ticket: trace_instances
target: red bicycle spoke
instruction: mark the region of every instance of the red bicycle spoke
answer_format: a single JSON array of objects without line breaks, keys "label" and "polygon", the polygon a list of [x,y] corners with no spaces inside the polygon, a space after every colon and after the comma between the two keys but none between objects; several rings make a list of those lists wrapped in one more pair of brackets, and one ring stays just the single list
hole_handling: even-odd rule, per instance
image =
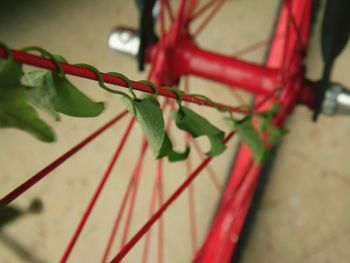
[{"label": "red bicycle spoke", "polygon": [[273,97],[278,93],[279,89],[277,88],[269,94],[261,98],[258,98],[255,105],[254,106],[254,111],[257,112],[263,108],[266,103],[270,103]]},{"label": "red bicycle spoke", "polygon": [[181,3],[180,1],[179,7],[177,11],[177,18],[179,21],[177,22],[182,22],[182,21],[184,18],[185,13],[186,9],[186,4],[187,0],[181,0]]},{"label": "red bicycle spoke", "polygon": [[169,0],[161,0],[159,1],[160,7],[159,16],[160,32],[160,36],[163,37],[165,33],[166,29],[165,20],[165,11],[166,11],[169,17],[171,22],[175,21],[174,20],[174,13],[170,4]]},{"label": "red bicycle spoke", "polygon": [[[156,204],[156,202],[159,197],[158,193],[159,189],[159,185],[161,173],[161,170],[159,169],[159,165],[158,165],[156,174],[154,182],[152,189],[151,199],[150,200],[149,213],[149,217],[151,217],[154,212]],[[151,228],[147,233],[145,239],[144,248],[143,250],[142,263],[147,263],[148,259],[148,255],[151,238],[152,230]]]},{"label": "red bicycle spoke", "polygon": [[114,166],[124,146],[132,128],[135,121],[135,117],[132,117],[116,150],[112,158],[109,163],[105,172],[92,197],[74,233],[60,261],[61,262],[66,262],[75,244],[91,213],[91,212],[95,205],[101,193],[106,182],[109,177]]},{"label": "red bicycle spoke", "polygon": [[[188,186],[188,200],[189,216],[191,233],[191,237],[192,253],[194,257],[197,247],[197,231],[196,216],[195,207],[194,190],[195,192],[193,183]],[[192,167],[192,162],[190,157],[190,155],[186,161],[186,172],[189,176],[191,175]]]},{"label": "red bicycle spoke", "polygon": [[[135,191],[136,181],[139,175],[137,171],[137,165],[138,167],[137,163],[136,166],[132,176],[129,181],[128,186],[125,191],[123,196],[122,201],[115,220],[110,234],[108,240],[106,247],[104,251],[103,256],[101,262],[107,262],[108,257],[113,244],[117,233],[119,228],[120,222],[124,214],[125,208],[126,210],[127,203],[132,194],[134,195]],[[162,109],[164,110],[166,106],[167,106],[169,102],[167,97],[162,105]],[[143,151],[141,148],[141,156]],[[144,142],[146,141],[143,138]],[[140,159],[137,161],[140,162]],[[130,207],[129,205],[129,209],[130,211]],[[158,183],[161,184],[161,182]],[[160,169],[159,167],[158,170]]]},{"label": "red bicycle spoke", "polygon": [[[157,174],[156,181],[157,179],[157,184],[158,202],[159,208],[163,205],[164,195],[163,174],[163,161],[161,158],[157,163]],[[158,262],[161,263],[164,261],[164,222],[163,217],[160,217],[158,221]],[[163,110],[165,110],[165,107],[168,106],[170,111],[169,114],[166,125],[166,131],[169,131],[172,122],[172,118],[170,116],[172,111],[173,112],[175,108],[175,102],[166,98],[164,102]],[[152,214],[150,214],[150,218],[154,211],[152,209]]]},{"label": "red bicycle spoke", "polygon": [[[55,64],[50,60],[42,57],[11,49],[11,52],[15,61],[26,64],[34,66],[51,70],[56,70]],[[192,96],[184,93],[183,100],[188,102],[210,107],[226,109],[233,112],[247,113],[248,112],[243,110],[239,107],[235,107],[219,103],[214,103],[210,101]],[[65,74],[67,74],[92,80],[97,80],[96,74],[92,71],[88,69],[74,65],[66,63],[60,63]],[[104,73],[101,73],[104,82],[107,83],[117,85],[117,86],[127,88],[127,84],[124,79],[116,76]],[[154,93],[153,88],[146,84],[134,81],[131,81],[132,86],[136,90],[149,93]],[[159,95],[175,99],[177,99],[177,95],[171,91],[162,88],[158,88]],[[0,48],[0,57],[6,58],[6,53],[3,48]]]},{"label": "red bicycle spoke", "polygon": [[191,16],[192,17],[195,10],[198,5],[198,1],[200,0],[190,0],[188,4],[187,11],[187,13],[186,14],[190,21]]},{"label": "red bicycle spoke", "polygon": [[140,155],[139,157],[133,173],[134,179],[134,185],[132,191],[131,199],[129,209],[127,213],[127,216],[125,224],[124,231],[122,236],[121,247],[126,243],[131,222],[132,222],[133,213],[138,191],[138,187],[141,173],[146,151],[148,144],[145,138],[143,138],[142,146],[141,150]]},{"label": "red bicycle spoke", "polygon": [[218,0],[215,2],[217,2],[214,8],[213,9],[204,20],[201,25],[200,25],[196,31],[194,31],[193,36],[194,37],[198,36],[198,34],[202,32],[208,24],[213,17],[215,16],[222,6],[226,0]]},{"label": "red bicycle spoke", "polygon": [[[210,164],[209,163],[206,167],[206,170],[216,190],[220,193],[222,192],[223,188],[220,183],[218,177],[215,173]],[[192,139],[191,140],[195,150],[202,161],[204,160],[203,150],[201,148],[196,140]]]},{"label": "red bicycle spoke", "polygon": [[211,0],[211,1],[207,3],[203,6],[196,12],[190,17],[190,21],[192,21],[198,18],[203,14],[215,4],[220,0]]},{"label": "red bicycle spoke", "polygon": [[239,94],[238,90],[234,87],[230,87],[230,89],[229,89],[231,94],[236,101],[242,105],[248,105],[241,95]]},{"label": "red bicycle spoke", "polygon": [[175,29],[175,31],[174,29],[173,39],[176,39],[179,34],[181,33],[182,29],[186,22],[186,12],[187,0],[181,0],[177,12],[176,17],[173,24]]},{"label": "red bicycle spoke", "polygon": [[248,46],[244,47],[241,49],[233,53],[233,57],[240,57],[244,55],[246,55],[254,51],[255,51],[260,48],[264,47],[269,44],[270,44],[272,40],[270,37],[270,39],[259,41]]},{"label": "red bicycle spoke", "polygon": [[[113,258],[112,262],[116,263],[121,261],[125,256],[147,232],[152,226],[162,215],[165,211],[182,193],[192,182],[205,167],[212,159],[212,157],[207,157],[194,171],[180,186],[167,200],[161,207],[146,223],[125,245],[117,255]],[[232,132],[225,138],[224,142],[225,144],[234,136],[234,132]]]},{"label": "red bicycle spoke", "polygon": [[[162,216],[161,215],[158,221],[158,261],[159,263],[163,263],[164,261],[164,221]],[[163,160],[159,160],[158,163],[157,169],[158,171],[159,179],[158,198],[159,207],[160,209],[163,204],[164,196],[163,175]]]},{"label": "red bicycle spoke", "polygon": [[[197,232],[196,215],[195,208],[194,189],[194,185],[190,184],[188,188],[188,200],[189,216],[191,235],[191,240],[192,254],[194,257],[197,247]],[[186,161],[186,172],[189,177],[192,171],[192,163],[191,156],[189,156]],[[189,91],[189,78],[185,76],[184,81],[184,90],[187,94]],[[188,145],[190,141],[191,137],[189,134],[185,134],[185,143]],[[188,106],[186,102],[184,106]]]},{"label": "red bicycle spoke", "polygon": [[17,187],[5,196],[0,200],[0,206],[6,206],[33,186],[55,169],[65,161],[71,157],[75,154],[94,139],[96,138],[109,128],[120,120],[127,115],[128,111],[123,111],[114,118],[98,129],[72,148],[66,152],[54,161],[38,172],[26,181]]},{"label": "red bicycle spoke", "polygon": [[162,1],[164,4],[165,8],[166,8],[171,21],[174,21],[175,17],[174,19],[174,12],[169,1],[170,0],[162,0]]},{"label": "red bicycle spoke", "polygon": [[129,181],[128,186],[125,191],[122,200],[117,216],[110,234],[107,245],[104,252],[101,262],[107,262],[108,257],[117,233],[122,217],[131,193],[133,189],[134,185],[134,180],[135,178],[136,177],[132,176]]},{"label": "red bicycle spoke", "polygon": [[[206,169],[216,189],[220,192],[221,192],[222,188],[216,175],[209,164],[206,167]],[[199,145],[196,140],[190,137],[186,137],[186,139],[190,138],[187,141],[188,144],[190,140],[191,141],[198,155],[201,158],[202,162],[205,158],[203,154],[203,151]],[[188,77],[184,77],[184,91],[187,93],[189,93],[189,87],[190,89],[189,83],[189,79]],[[185,105],[187,106],[186,102]]]},{"label": "red bicycle spoke", "polygon": [[160,37],[163,38],[165,33],[165,24],[164,13],[165,5],[164,0],[160,0],[159,2],[160,6],[159,16],[160,32]]}]

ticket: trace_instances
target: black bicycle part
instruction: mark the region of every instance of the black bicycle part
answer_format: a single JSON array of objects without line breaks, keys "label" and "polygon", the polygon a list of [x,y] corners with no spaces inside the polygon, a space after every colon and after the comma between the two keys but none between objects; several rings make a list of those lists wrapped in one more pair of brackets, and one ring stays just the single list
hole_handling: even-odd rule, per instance
[{"label": "black bicycle part", "polygon": [[146,49],[149,44],[156,42],[158,38],[155,33],[154,27],[155,21],[153,14],[154,7],[156,3],[156,0],[136,0],[136,4],[138,8],[140,16],[139,17],[139,31],[138,31],[140,42],[139,50],[137,55],[138,69],[143,72],[144,68],[144,62],[146,53]]},{"label": "black bicycle part", "polygon": [[350,0],[328,0],[326,4],[323,22],[322,24],[321,41],[321,47],[323,63],[324,63],[322,77],[317,91],[315,97],[313,120],[316,121],[322,109],[322,105],[327,87],[328,87],[330,78],[335,61],[338,56],[344,49],[348,41],[350,34]]}]

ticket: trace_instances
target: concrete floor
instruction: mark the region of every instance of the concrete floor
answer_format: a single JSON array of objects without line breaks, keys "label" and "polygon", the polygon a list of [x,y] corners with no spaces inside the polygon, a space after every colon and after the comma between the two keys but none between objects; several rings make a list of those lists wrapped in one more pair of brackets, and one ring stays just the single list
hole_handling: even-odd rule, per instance
[{"label": "concrete floor", "polygon": [[[346,118],[321,118],[317,124],[311,122],[311,112],[301,107],[296,109],[288,122],[289,134],[284,140],[269,179],[259,212],[243,257],[243,263],[262,262],[334,262],[341,263],[350,261],[350,202],[350,184],[348,135],[350,120]],[[141,79],[145,76],[137,72],[135,61],[129,57],[117,54],[107,48],[106,39],[113,26],[121,24],[135,26],[138,18],[132,1],[111,0],[97,1],[62,1],[26,0],[10,1],[0,1],[0,40],[15,48],[33,45],[41,46],[54,53],[62,54],[72,63],[86,62],[96,66],[102,71],[120,71],[132,79]],[[0,235],[0,262],[56,262],[60,257],[83,211],[119,140],[127,121],[123,121],[55,171],[50,176],[20,198],[14,204],[25,209],[33,198],[39,196],[44,204],[44,211],[39,215],[26,216],[6,227]],[[3,149],[0,153],[1,180],[0,197],[6,193],[109,119],[124,108],[118,99],[99,90],[94,82],[71,78],[74,83],[95,99],[106,101],[109,108],[100,117],[90,120],[80,120],[64,117],[62,123],[55,123],[43,115],[57,131],[58,142],[52,145],[46,145],[19,131],[1,129],[0,144]],[[231,54],[243,47],[266,38],[274,17],[277,0],[235,0],[228,2],[220,15],[200,37],[198,41],[202,46],[227,54]],[[135,158],[139,151],[141,129],[136,128],[127,144],[128,150],[122,155],[96,208],[71,257],[71,262],[96,262],[101,256],[112,223]],[[190,231],[187,213],[187,195],[183,196],[169,210],[165,222],[165,239],[167,246],[165,253],[165,262],[186,262],[191,253],[191,242],[188,236],[177,234]],[[197,222],[199,226],[199,240],[204,237],[206,227],[210,221],[211,208],[215,208],[218,195],[205,174],[195,182]],[[144,168],[146,175],[142,179],[131,233],[146,220],[155,165],[152,154],[147,154]],[[232,98],[226,90],[216,91],[222,86],[192,78],[191,86],[198,93],[205,93],[217,100],[231,102]],[[314,30],[308,61],[308,75],[312,78],[317,78],[321,69],[319,49],[319,24]],[[350,46],[337,63],[333,78],[350,88]],[[166,164],[166,197],[184,178],[184,165]],[[223,183],[237,141],[233,141],[225,155],[219,157],[213,164]],[[215,123],[223,127],[220,117],[214,110],[198,108]],[[139,262],[143,247],[139,245],[125,262]],[[262,60],[264,50],[258,50],[243,58],[258,62]],[[151,257],[156,258],[155,239],[151,246]],[[30,255],[25,258],[19,254],[19,249],[25,249]],[[193,152],[193,165],[200,161]],[[181,147],[183,141],[178,139],[177,144]],[[120,245],[118,240],[113,251]]]}]

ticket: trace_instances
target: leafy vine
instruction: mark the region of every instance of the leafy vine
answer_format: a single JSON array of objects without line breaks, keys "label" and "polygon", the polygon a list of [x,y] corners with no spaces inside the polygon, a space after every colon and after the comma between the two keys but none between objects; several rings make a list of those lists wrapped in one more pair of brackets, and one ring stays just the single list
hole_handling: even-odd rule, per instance
[{"label": "leafy vine", "polygon": [[[21,63],[15,61],[9,48],[0,42],[0,47],[4,49],[7,56],[7,59],[0,59],[0,128],[17,128],[28,132],[43,142],[52,142],[56,140],[56,136],[52,128],[38,116],[37,109],[44,111],[57,121],[61,119],[60,114],[76,117],[96,117],[104,111],[106,105],[102,102],[95,102],[73,85],[66,77],[61,65],[62,62],[67,63],[66,59],[62,56],[54,55],[39,47],[30,47],[21,49],[26,52],[38,52],[43,57],[50,59],[55,64],[56,70],[35,70],[24,73]],[[125,82],[130,94],[106,86],[100,71],[91,65],[85,64],[75,64],[79,66],[88,69],[96,74],[99,87],[111,93],[122,96],[122,101],[130,113],[134,116],[141,127],[147,140],[157,159],[166,157],[172,162],[186,159],[191,151],[188,144],[183,152],[174,151],[172,142],[166,130],[162,110],[158,101],[158,89],[152,82],[145,80],[139,82],[152,87],[153,93],[140,98],[136,96],[132,83],[126,76],[117,72],[107,73],[120,78]],[[217,107],[218,111],[229,114],[225,119],[231,129],[235,130],[243,142],[251,149],[253,156],[258,163],[265,160],[267,155],[266,144],[270,146],[277,144],[286,133],[286,130],[274,125],[272,120],[279,110],[279,105],[275,104],[270,110],[258,113],[252,113],[237,121],[230,111]],[[210,148],[206,155],[211,156],[217,156],[224,152],[226,147],[223,143],[225,133],[211,123],[205,118],[182,104],[183,92],[177,89],[166,87],[162,87],[176,94],[178,107],[171,113],[176,125],[181,130],[188,133],[194,138],[206,136],[210,143]],[[197,97],[211,101],[208,97],[200,94],[189,94],[193,97]],[[252,124],[255,119],[258,125]]]}]

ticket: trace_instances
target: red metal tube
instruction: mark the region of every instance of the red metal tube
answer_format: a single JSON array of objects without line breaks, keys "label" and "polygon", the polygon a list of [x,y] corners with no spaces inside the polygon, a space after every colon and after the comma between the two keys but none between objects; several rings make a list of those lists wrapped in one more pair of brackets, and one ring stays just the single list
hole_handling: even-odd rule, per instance
[{"label": "red metal tube", "polygon": [[278,76],[278,70],[255,64],[239,60],[228,56],[220,55],[216,53],[204,50],[198,47],[188,39],[183,39],[167,59],[171,59],[171,68],[179,75],[192,75],[219,82],[231,86],[239,87],[240,88],[259,95],[266,95],[276,88]]},{"label": "red metal tube", "polygon": [[[55,70],[55,64],[50,60],[42,57],[11,49],[14,60],[24,64],[26,64],[34,66],[51,70]],[[186,94],[183,96],[183,100],[200,105],[203,105],[213,107],[217,107],[231,111],[236,112],[247,113],[247,111],[237,107],[226,105],[219,103],[214,103],[208,100],[203,99]],[[61,63],[62,68],[66,74],[72,75],[93,80],[97,80],[96,74],[92,71],[88,69],[74,65],[66,63]],[[127,87],[127,85],[123,79],[118,77],[113,76],[108,74],[102,73],[102,76],[105,83],[113,84],[122,87]],[[134,89],[144,92],[150,93],[154,93],[153,89],[149,85],[134,81],[131,81]],[[171,98],[176,99],[177,95],[171,91],[162,88],[158,88],[159,94],[160,95]],[[0,48],[0,58],[6,58],[6,54],[4,49]]]}]

